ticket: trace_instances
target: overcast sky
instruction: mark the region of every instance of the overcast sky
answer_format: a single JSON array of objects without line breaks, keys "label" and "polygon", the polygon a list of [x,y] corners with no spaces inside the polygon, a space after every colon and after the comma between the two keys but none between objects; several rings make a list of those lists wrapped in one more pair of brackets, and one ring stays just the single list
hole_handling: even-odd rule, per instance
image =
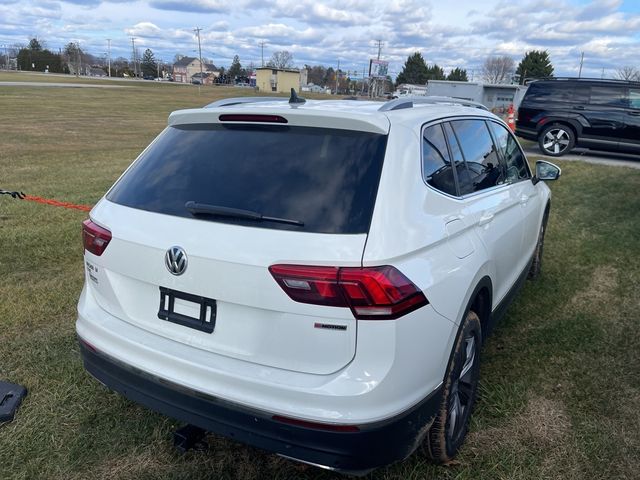
[{"label": "overcast sky", "polygon": [[0,45],[26,44],[32,36],[43,40],[48,48],[56,50],[71,41],[79,41],[82,48],[97,56],[107,55],[107,39],[111,39],[111,56],[131,57],[131,36],[141,50],[151,48],[158,58],[169,61],[177,54],[196,56],[197,44],[193,29],[200,26],[203,56],[212,59],[216,65],[228,67],[234,54],[238,54],[243,65],[262,63],[260,43],[264,42],[265,63],[274,51],[287,50],[293,54],[296,66],[321,64],[335,67],[339,60],[341,69],[360,72],[377,53],[377,39],[382,40],[382,59],[390,61],[390,73],[395,77],[409,54],[419,50],[428,63],[436,63],[448,70],[461,66],[477,76],[483,61],[489,55],[510,55],[517,63],[528,49],[544,49],[549,51],[556,75],[577,75],[581,54],[584,50],[583,76],[610,77],[622,66],[640,67],[640,0],[539,0],[535,1],[457,0],[183,0],[0,0]]}]

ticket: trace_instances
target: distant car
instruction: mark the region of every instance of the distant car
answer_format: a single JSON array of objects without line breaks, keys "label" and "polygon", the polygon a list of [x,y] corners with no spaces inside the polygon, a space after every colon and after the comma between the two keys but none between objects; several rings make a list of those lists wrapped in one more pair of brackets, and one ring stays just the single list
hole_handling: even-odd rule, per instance
[{"label": "distant car", "polygon": [[248,83],[244,82],[240,82],[235,85],[236,87],[249,88],[254,88]]},{"label": "distant car", "polygon": [[191,82],[192,84],[197,85],[201,85],[202,83],[203,82],[199,79],[193,78]]},{"label": "distant car", "polygon": [[147,75],[143,76],[143,79],[146,80],[154,80],[155,78],[154,76],[150,75]]},{"label": "distant car", "polygon": [[515,134],[523,138],[537,141],[543,154],[558,157],[570,152],[575,146],[601,150],[640,153],[640,82],[578,78],[557,78],[559,79],[534,81],[530,85],[519,107]]},{"label": "distant car", "polygon": [[551,191],[542,180],[556,180],[559,168],[541,160],[532,173],[518,142],[504,122],[478,104],[451,99],[400,99],[385,103],[370,101],[305,101],[292,94],[291,99],[230,98],[202,108],[172,112],[167,126],[93,209],[83,225],[85,282],[78,306],[77,332],[86,369],[105,385],[150,408],[215,433],[280,454],[285,457],[329,469],[360,473],[406,458],[416,450],[437,463],[449,463],[465,439],[478,387],[481,347],[493,324],[502,316],[526,277],[535,278],[540,272]]}]

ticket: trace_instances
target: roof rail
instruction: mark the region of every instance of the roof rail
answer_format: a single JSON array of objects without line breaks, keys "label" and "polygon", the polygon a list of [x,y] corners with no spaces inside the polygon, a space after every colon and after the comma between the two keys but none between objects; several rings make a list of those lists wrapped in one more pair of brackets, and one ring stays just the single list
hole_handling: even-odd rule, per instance
[{"label": "roof rail", "polygon": [[487,110],[488,108],[477,102],[452,97],[438,96],[414,96],[412,97],[399,98],[385,103],[377,110],[383,112],[409,108],[413,108],[417,104],[445,104],[467,106]]},{"label": "roof rail", "polygon": [[537,80],[547,80],[570,81],[598,82],[604,83],[635,84],[640,84],[640,82],[634,80],[612,79],[608,79],[584,77],[552,77],[548,78],[534,79]]},{"label": "roof rail", "polygon": [[256,103],[274,101],[289,101],[289,98],[285,97],[259,97],[241,97],[229,98],[218,100],[207,105],[203,108],[212,108],[230,106],[241,104]]}]

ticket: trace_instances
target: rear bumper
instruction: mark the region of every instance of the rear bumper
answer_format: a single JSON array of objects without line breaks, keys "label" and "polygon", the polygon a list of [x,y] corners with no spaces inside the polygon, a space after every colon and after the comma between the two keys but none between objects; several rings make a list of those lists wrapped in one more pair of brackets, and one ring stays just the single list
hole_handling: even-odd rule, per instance
[{"label": "rear bumper", "polygon": [[123,363],[90,347],[80,339],[80,349],[85,367],[94,377],[109,388],[140,404],[166,415],[238,441],[297,460],[336,470],[351,472],[364,472],[405,458],[411,454],[419,444],[436,414],[441,403],[441,387],[435,390],[415,406],[403,413],[387,420],[357,426],[360,431],[352,432],[339,432],[282,423],[273,419],[273,413],[251,409],[171,383]]}]

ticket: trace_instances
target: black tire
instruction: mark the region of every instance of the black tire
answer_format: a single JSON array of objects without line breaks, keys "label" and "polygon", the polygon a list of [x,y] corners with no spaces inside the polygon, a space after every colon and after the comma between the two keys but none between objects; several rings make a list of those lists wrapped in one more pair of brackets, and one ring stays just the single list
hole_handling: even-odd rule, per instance
[{"label": "black tire", "polygon": [[543,154],[555,157],[558,157],[570,152],[575,146],[576,137],[572,129],[566,125],[558,124],[553,124],[543,129],[538,138],[539,147]]},{"label": "black tire", "polygon": [[538,240],[536,246],[532,263],[530,269],[528,273],[528,278],[532,280],[538,278],[541,272],[543,254],[544,242],[544,236],[546,231],[546,227],[548,216],[548,212],[545,212],[540,228],[539,233]]},{"label": "black tire", "polygon": [[446,463],[452,460],[462,444],[466,435],[477,394],[480,360],[480,348],[482,344],[481,321],[475,312],[469,311],[462,325],[445,378],[442,402],[438,413],[423,443],[423,451],[434,463]]}]

